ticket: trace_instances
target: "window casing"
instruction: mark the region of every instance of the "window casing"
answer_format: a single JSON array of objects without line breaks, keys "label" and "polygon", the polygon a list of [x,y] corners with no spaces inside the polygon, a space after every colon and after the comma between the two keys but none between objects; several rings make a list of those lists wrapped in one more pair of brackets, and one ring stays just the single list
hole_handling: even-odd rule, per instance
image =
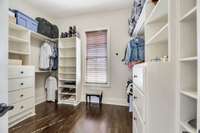
[{"label": "window casing", "polygon": [[109,42],[108,30],[107,29],[105,30],[101,30],[86,32],[86,72],[85,76],[86,84],[92,84],[107,85],[109,82]]}]

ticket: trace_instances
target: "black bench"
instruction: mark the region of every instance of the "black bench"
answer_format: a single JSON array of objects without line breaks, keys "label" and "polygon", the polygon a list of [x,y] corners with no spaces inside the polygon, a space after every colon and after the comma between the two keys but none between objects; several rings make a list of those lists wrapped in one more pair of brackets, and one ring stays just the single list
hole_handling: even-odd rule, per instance
[{"label": "black bench", "polygon": [[89,99],[89,104],[91,101],[91,97],[98,97],[99,99],[99,104],[101,105],[102,104],[103,92],[104,91],[96,90],[91,90],[93,91],[86,92],[86,105],[88,102],[88,97]]}]

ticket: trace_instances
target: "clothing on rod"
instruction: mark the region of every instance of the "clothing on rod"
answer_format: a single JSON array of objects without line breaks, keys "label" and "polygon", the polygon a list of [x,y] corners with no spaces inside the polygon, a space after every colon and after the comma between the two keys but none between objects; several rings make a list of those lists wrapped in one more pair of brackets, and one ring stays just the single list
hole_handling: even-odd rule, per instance
[{"label": "clothing on rod", "polygon": [[47,101],[50,101],[55,102],[56,96],[56,90],[58,90],[57,85],[57,79],[55,77],[51,76],[49,76],[46,81],[45,87],[47,90]]},{"label": "clothing on rod", "polygon": [[143,62],[145,60],[145,56],[144,41],[143,37],[136,37],[134,38],[128,42],[127,49],[126,47],[124,58],[122,61],[127,65],[130,67],[128,68],[132,68],[132,64],[140,62]]},{"label": "clothing on rod", "polygon": [[50,67],[50,58],[52,54],[52,50],[50,46],[46,41],[41,47],[40,50],[40,69],[45,70],[49,69]]},{"label": "clothing on rod", "polygon": [[58,49],[55,43],[53,42],[51,42],[45,41],[41,47],[40,52],[40,69],[45,70],[57,70],[58,68]]}]

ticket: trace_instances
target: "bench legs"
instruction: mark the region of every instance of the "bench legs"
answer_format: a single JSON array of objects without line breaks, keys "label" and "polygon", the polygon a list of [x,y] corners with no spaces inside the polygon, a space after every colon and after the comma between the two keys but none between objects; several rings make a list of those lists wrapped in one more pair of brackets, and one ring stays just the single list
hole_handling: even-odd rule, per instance
[{"label": "bench legs", "polygon": [[[89,97],[89,102],[90,104],[92,95],[86,95],[86,104],[88,104],[88,99]],[[98,96],[95,96],[99,98],[99,104],[101,105],[102,104],[102,100],[103,96],[102,95]]]}]

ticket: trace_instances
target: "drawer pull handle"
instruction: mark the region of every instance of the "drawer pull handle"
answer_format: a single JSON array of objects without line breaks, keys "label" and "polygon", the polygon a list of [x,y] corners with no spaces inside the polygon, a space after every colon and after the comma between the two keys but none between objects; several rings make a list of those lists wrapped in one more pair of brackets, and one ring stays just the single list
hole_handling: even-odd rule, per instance
[{"label": "drawer pull handle", "polygon": [[20,97],[23,97],[25,95],[21,94]]},{"label": "drawer pull handle", "polygon": [[23,70],[22,72],[21,70],[21,74],[24,74]]},{"label": "drawer pull handle", "polygon": [[136,96],[132,97],[135,99],[138,99],[138,97]]},{"label": "drawer pull handle", "polygon": [[137,121],[137,119],[138,118],[134,117],[134,120]]},{"label": "drawer pull handle", "polygon": [[138,76],[136,75],[134,75],[134,78],[138,78]]},{"label": "drawer pull handle", "polygon": [[25,108],[23,107],[25,106],[21,106],[21,109]]},{"label": "drawer pull handle", "polygon": [[22,87],[24,84],[25,83],[21,83]]}]

